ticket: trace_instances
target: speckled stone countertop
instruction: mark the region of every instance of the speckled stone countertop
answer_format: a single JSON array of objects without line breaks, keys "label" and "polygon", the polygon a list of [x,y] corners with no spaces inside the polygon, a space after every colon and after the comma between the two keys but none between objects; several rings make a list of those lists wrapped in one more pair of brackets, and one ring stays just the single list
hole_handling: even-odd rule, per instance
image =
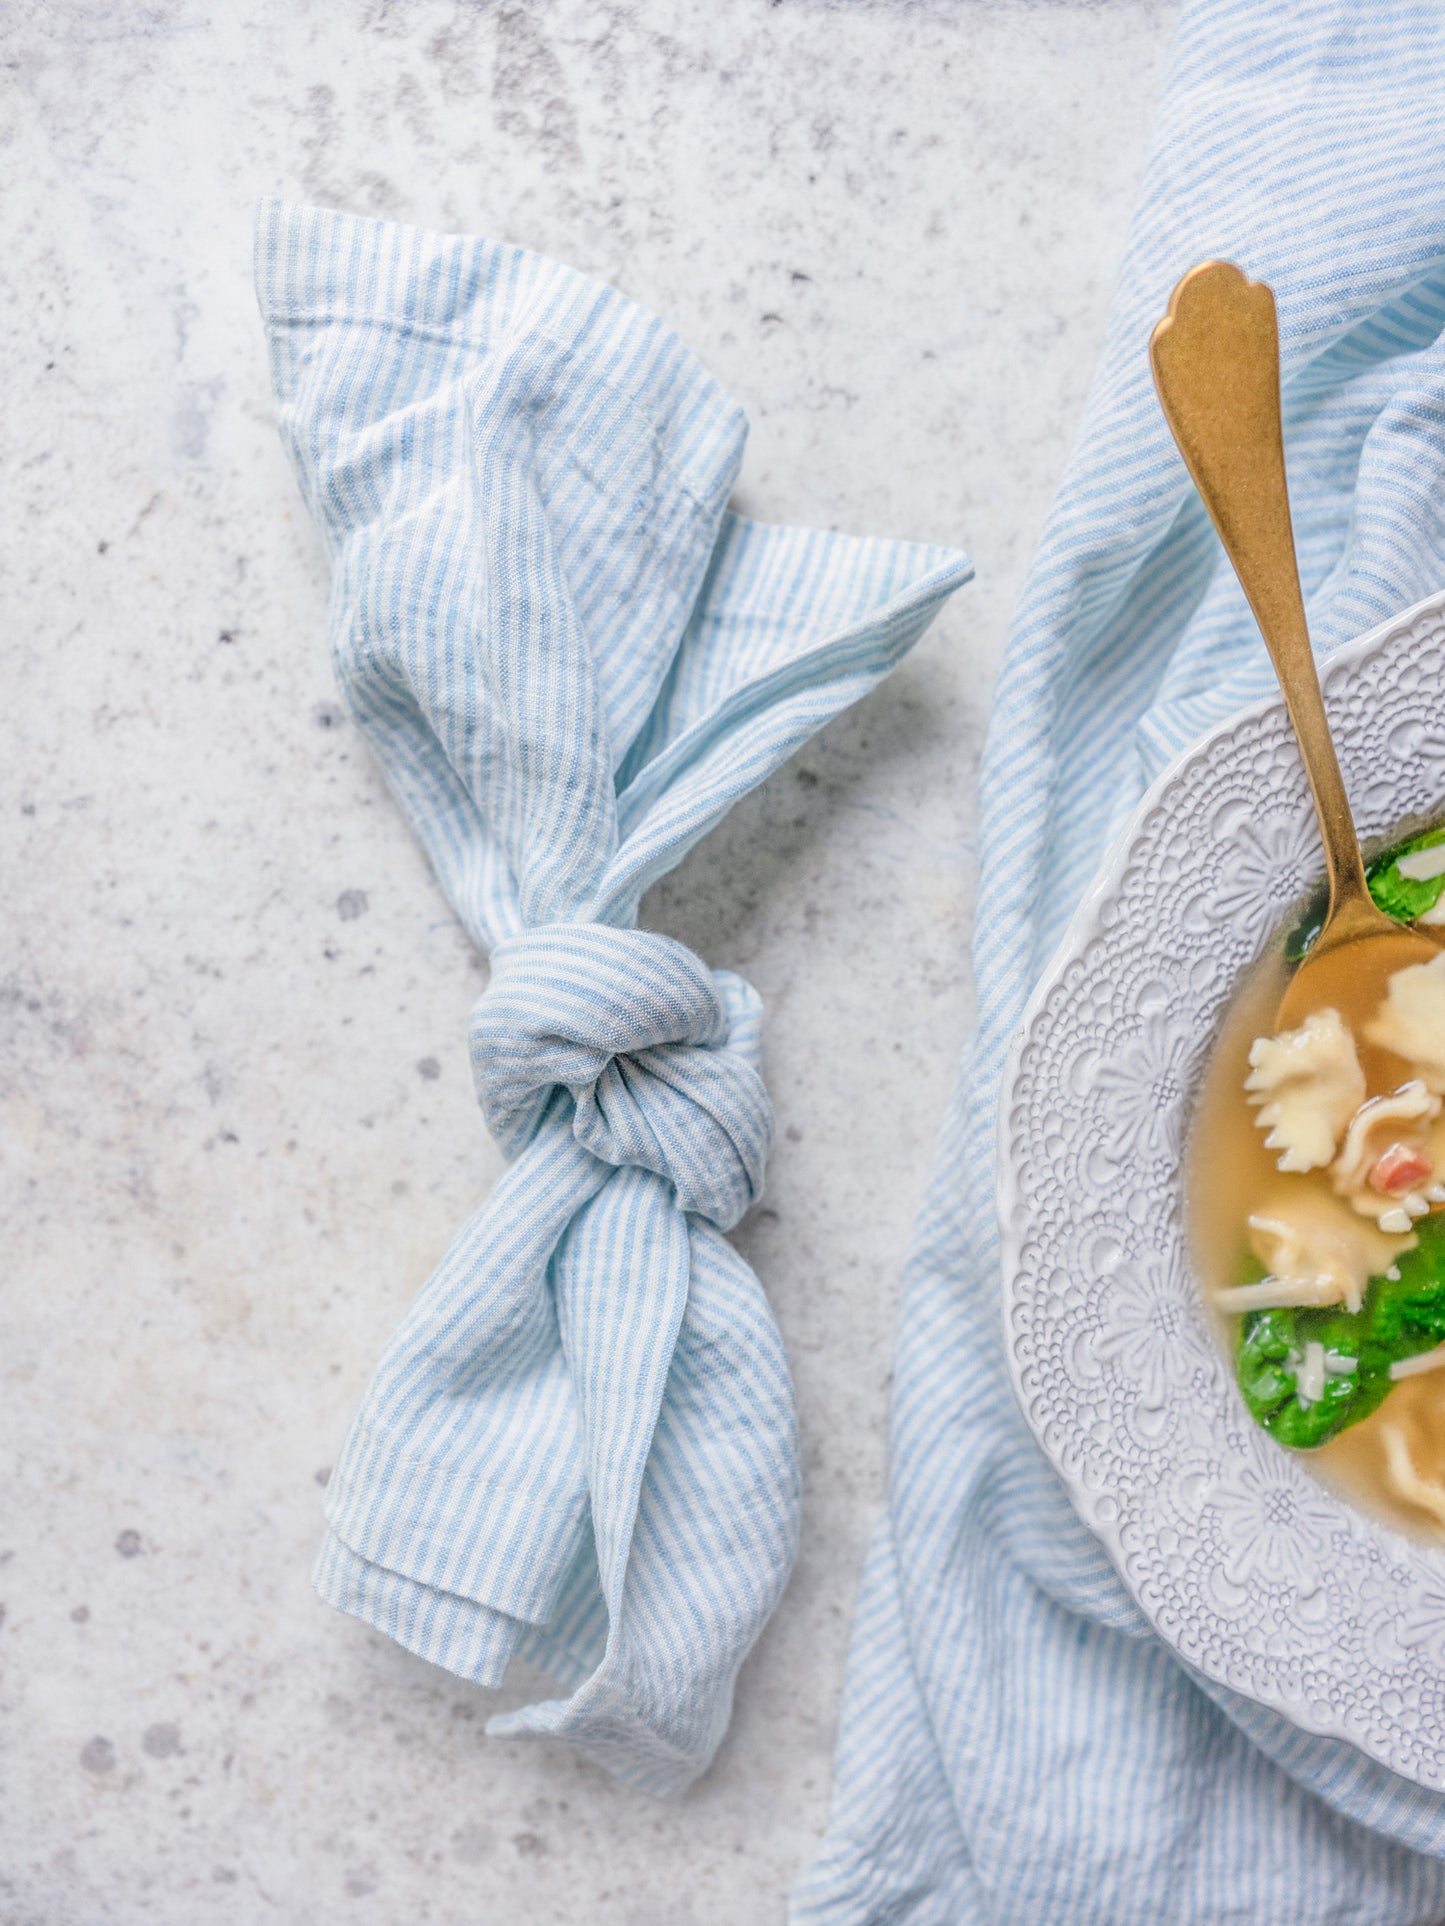
[{"label": "speckled stone countertop", "polygon": [[[4,701],[0,703],[0,1070],[3,1260],[0,1270],[0,1919],[8,1926],[193,1926],[196,1921],[769,1926],[822,1833],[852,1596],[883,1485],[891,1334],[899,1268],[970,1016],[966,947],[976,760],[1005,623],[1078,418],[1134,193],[1173,15],[1168,5],[572,0],[516,5],[447,0],[13,0],[1,17]],[[777,1306],[798,1382],[807,1485],[803,1553],[789,1593],[742,1675],[732,1731],[712,1772],[679,1804],[651,1804],[559,1748],[486,1741],[485,1713],[539,1691],[535,1677],[488,1695],[430,1668],[316,1601],[308,1587],[327,1469],[382,1342],[499,1165],[471,1096],[464,1037],[479,968],[329,687],[325,565],[276,439],[249,266],[252,199],[269,192],[525,243],[610,280],[669,320],[747,407],[753,426],[740,503],[760,516],[962,544],[980,572],[893,681],[751,799],[648,900],[646,918],[759,986],[780,1131],[766,1199],[737,1233]]]}]

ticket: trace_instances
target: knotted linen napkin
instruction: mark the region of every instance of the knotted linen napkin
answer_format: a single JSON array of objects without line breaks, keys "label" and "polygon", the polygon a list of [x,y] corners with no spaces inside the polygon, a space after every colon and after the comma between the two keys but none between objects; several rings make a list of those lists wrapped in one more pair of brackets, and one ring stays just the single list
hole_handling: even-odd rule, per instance
[{"label": "knotted linen napkin", "polygon": [[760,1000],[746,981],[635,925],[641,893],[799,745],[888,673],[971,569],[944,549],[760,525],[725,511],[744,445],[745,418],[670,331],[611,289],[523,250],[267,201],[258,210],[256,264],[282,437],[333,562],[331,637],[338,683],[469,934],[491,953],[491,978],[470,1025],[471,1062],[484,1115],[512,1163],[457,1238],[389,1344],[327,1488],[328,1533],[315,1580],[323,1596],[440,1666],[495,1685],[514,1652],[533,1658],[573,1691],[490,1722],[492,1732],[564,1735],[637,1787],[676,1792],[707,1765],[726,1726],[736,1670],[782,1592],[796,1548],[800,1476],[792,1392],[781,1341],[758,1279],[723,1236],[760,1193],[773,1124],[759,1063]]},{"label": "knotted linen napkin", "polygon": [[1186,0],[1097,381],[1007,644],[981,776],[981,867],[974,947],[979,1029],[949,1117],[907,1275],[898,1342],[889,1495],[856,1608],[828,1839],[793,1899],[794,1921],[901,1926],[1162,1926],[1434,1926],[1445,1917],[1445,1801],[1189,1672],[1151,1630],[1036,1447],[1011,1394],[1003,1357],[993,1179],[1001,1069],[1027,999],[1102,856],[1154,777],[1200,733],[1276,686],[1261,640],[1164,425],[1147,371],[1147,339],[1181,273],[1215,255],[1271,282],[1279,302],[1288,472],[1312,637],[1326,651],[1445,584],[1445,10],[1440,4]]}]

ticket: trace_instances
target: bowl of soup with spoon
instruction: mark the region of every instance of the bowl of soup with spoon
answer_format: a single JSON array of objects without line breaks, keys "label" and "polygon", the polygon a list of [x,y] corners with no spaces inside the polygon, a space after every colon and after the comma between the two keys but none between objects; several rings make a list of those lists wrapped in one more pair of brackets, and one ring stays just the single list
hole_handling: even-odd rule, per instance
[{"label": "bowl of soup with spoon", "polygon": [[1305,622],[1285,485],[1274,296],[1228,263],[1208,262],[1183,278],[1149,346],[1164,415],[1257,619],[1283,697],[1220,724],[1158,780],[1086,897],[1017,1029],[1001,1092],[998,1173],[1006,1351],[1015,1393],[1035,1436],[1156,1630],[1200,1673],[1318,1733],[1346,1739],[1401,1776],[1445,1789],[1445,924],[1433,921],[1445,886],[1445,595],[1423,604],[1331,658],[1322,689]]},{"label": "bowl of soup with spoon", "polygon": [[[1256,1421],[1283,1446],[1313,1454],[1312,1468],[1327,1484],[1409,1531],[1445,1534],[1445,950],[1375,981],[1342,979],[1333,998],[1292,1027],[1274,1027],[1292,967],[1313,934],[1308,918],[1286,933],[1247,978],[1222,1029],[1189,1133],[1188,1183],[1191,1252],[1244,1401]],[[1445,825],[1383,853],[1369,868],[1371,891],[1385,912],[1445,938]]]},{"label": "bowl of soup with spoon", "polygon": [[[1277,676],[1314,801],[1327,878],[1322,915],[1285,950],[1288,975],[1257,970],[1226,1027],[1193,1133],[1196,1236],[1215,1271],[1232,1229],[1243,1235],[1242,1275],[1213,1287],[1215,1307],[1242,1320],[1235,1347],[1240,1386],[1253,1416],[1282,1445],[1320,1449],[1371,1417],[1398,1387],[1445,1362],[1445,1129],[1437,1130],[1445,1087],[1445,955],[1435,937],[1445,865],[1438,831],[1390,851],[1368,880],[1314,662],[1294,551],[1281,424],[1277,321],[1273,291],[1218,260],[1183,277],[1150,341],[1150,359],[1162,410],[1257,620]],[[1408,1436],[1433,1406],[1429,1391],[1392,1397],[1392,1413],[1330,1453],[1331,1472],[1376,1494],[1386,1485],[1393,1508],[1445,1523],[1445,1455],[1429,1440],[1432,1466],[1422,1471]]]},{"label": "bowl of soup with spoon", "polygon": [[[1316,814],[1283,704],[1275,697],[1222,720],[1157,779],[1090,888],[1022,1014],[1002,1077],[997,1179],[1005,1353],[1015,1395],[1032,1433],[1153,1627],[1194,1670],[1316,1732],[1344,1738],[1404,1777],[1445,1788],[1445,1536],[1432,1487],[1445,1483],[1445,1374],[1429,1355],[1443,1342],[1445,1113],[1420,1013],[1432,1005],[1408,984],[1335,1010],[1354,1060],[1328,1020],[1296,1047],[1278,1013],[1321,922],[1325,894]],[[1435,944],[1445,929],[1426,920],[1445,895],[1428,853],[1445,845],[1445,607],[1441,593],[1329,656],[1321,679],[1374,898]]]}]

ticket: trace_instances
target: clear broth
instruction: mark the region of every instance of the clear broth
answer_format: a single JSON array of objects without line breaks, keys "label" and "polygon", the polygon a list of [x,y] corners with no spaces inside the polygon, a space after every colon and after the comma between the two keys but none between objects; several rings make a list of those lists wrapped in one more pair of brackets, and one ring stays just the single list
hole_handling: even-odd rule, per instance
[{"label": "clear broth", "polygon": [[[1257,968],[1236,997],[1211,1060],[1191,1127],[1186,1157],[1186,1213],[1195,1270],[1204,1290],[1209,1323],[1232,1370],[1239,1320],[1217,1310],[1212,1292],[1237,1283],[1246,1249],[1247,1218],[1280,1192],[1281,1184],[1330,1186],[1323,1170],[1282,1179],[1242,1089],[1253,1039],[1273,1033],[1275,1013],[1291,971],[1280,953]],[[1445,1369],[1401,1380],[1373,1414],[1317,1449],[1294,1454],[1325,1487],[1408,1534],[1438,1542],[1445,1537],[1445,1525],[1396,1494],[1387,1474],[1383,1426],[1396,1424],[1402,1430],[1415,1468],[1425,1478],[1445,1482],[1445,1373]],[[1346,1025],[1356,1030],[1371,1011],[1341,1009]]]}]

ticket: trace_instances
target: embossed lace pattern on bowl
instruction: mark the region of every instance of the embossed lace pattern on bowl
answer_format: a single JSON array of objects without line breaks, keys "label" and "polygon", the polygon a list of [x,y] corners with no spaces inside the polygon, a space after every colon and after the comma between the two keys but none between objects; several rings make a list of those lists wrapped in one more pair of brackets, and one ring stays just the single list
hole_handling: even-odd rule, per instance
[{"label": "embossed lace pattern on bowl", "polygon": [[[1006,1340],[1016,1392],[1038,1439],[1155,1628],[1194,1668],[1317,1732],[1347,1739],[1398,1773],[1432,1787],[1445,1787],[1445,1554],[1406,1539],[1333,1495],[1252,1422],[1211,1334],[1187,1252],[1181,1155],[1205,1064],[1238,981],[1323,870],[1308,790],[1281,705],[1247,710],[1187,754],[1156,785],[1079,913],[1026,1013],[1004,1081],[999,1170]],[[1366,844],[1445,808],[1445,596],[1438,596],[1330,658],[1324,687],[1358,826]]]}]

